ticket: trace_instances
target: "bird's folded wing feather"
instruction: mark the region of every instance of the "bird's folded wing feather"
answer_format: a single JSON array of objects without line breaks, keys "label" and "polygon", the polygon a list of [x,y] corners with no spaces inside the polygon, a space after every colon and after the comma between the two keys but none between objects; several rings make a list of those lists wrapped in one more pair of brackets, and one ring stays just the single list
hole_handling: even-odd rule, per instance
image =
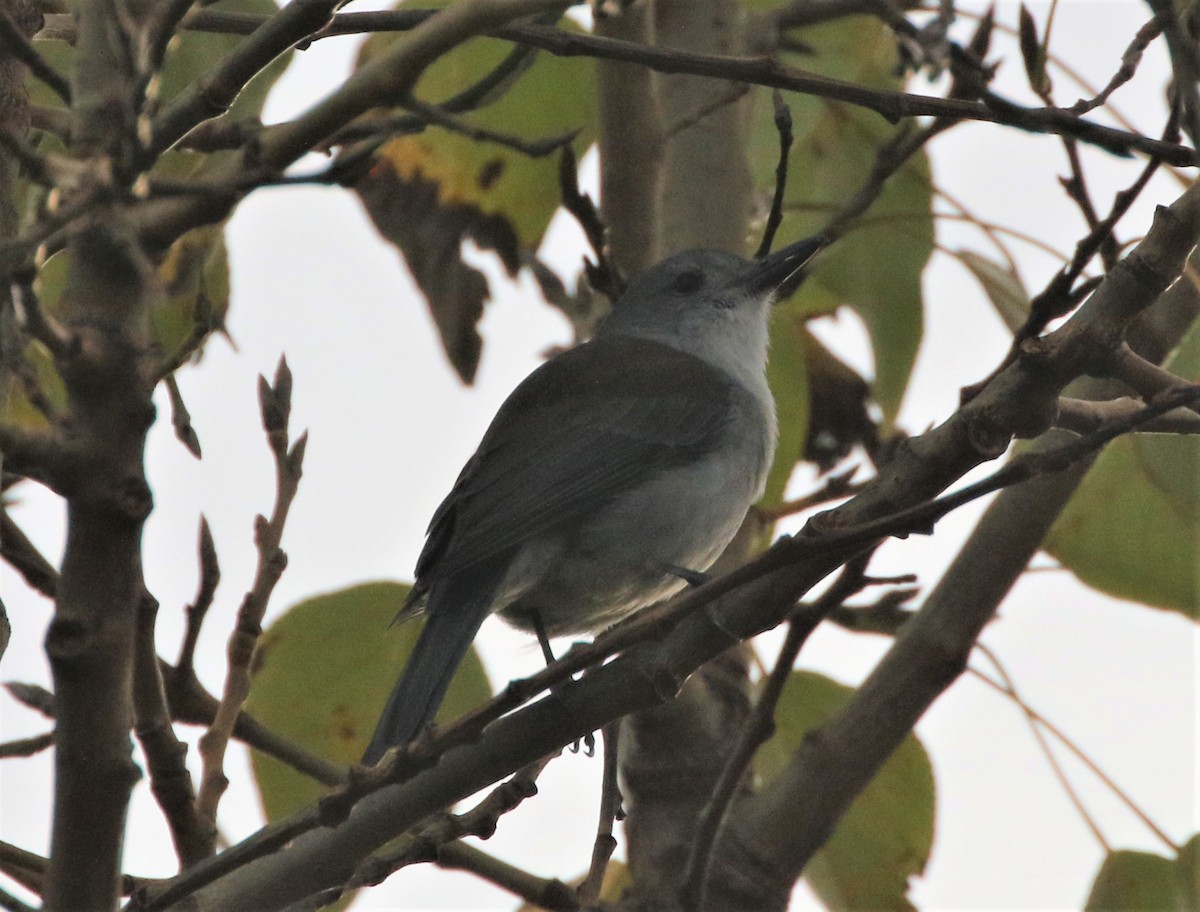
[{"label": "bird's folded wing feather", "polygon": [[497,415],[478,450],[431,521],[428,540],[417,565],[418,582],[426,585],[503,553],[532,537],[584,515],[663,469],[685,464],[713,445],[725,429],[733,399],[742,398],[731,377],[695,357],[652,341],[616,336],[598,339],[547,362],[517,388]]}]

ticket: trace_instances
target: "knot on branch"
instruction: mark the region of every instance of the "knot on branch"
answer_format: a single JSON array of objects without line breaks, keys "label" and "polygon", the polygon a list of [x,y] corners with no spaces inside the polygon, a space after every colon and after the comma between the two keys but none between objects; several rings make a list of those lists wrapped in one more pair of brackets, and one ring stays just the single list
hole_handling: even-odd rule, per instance
[{"label": "knot on branch", "polygon": [[77,616],[63,616],[60,612],[51,623],[46,636],[46,654],[52,661],[76,659],[87,652],[94,640],[95,627],[88,619]]},{"label": "knot on branch", "polygon": [[[969,444],[979,456],[986,460],[997,458],[1005,452],[1019,424],[1024,428],[1024,422],[1016,420],[1026,413],[1018,412],[1009,417],[1015,420],[1007,422],[1000,421],[994,416],[987,414],[979,414],[967,422],[966,427],[967,437]],[[1031,428],[1034,422],[1030,422]]]},{"label": "knot on branch", "polygon": [[117,484],[110,499],[111,505],[121,517],[132,522],[141,523],[148,517],[153,507],[153,495],[146,481],[140,477],[129,477]]}]

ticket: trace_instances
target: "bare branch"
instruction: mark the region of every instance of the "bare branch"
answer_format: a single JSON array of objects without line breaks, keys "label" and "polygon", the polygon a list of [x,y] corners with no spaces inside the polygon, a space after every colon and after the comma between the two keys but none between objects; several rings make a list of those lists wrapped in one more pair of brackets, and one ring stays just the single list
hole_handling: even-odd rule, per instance
[{"label": "bare branch", "polygon": [[858,470],[856,466],[845,471],[828,476],[821,487],[808,494],[790,501],[786,501],[771,510],[757,508],[763,514],[765,522],[772,523],[784,518],[833,501],[847,498],[856,494],[866,486],[868,482],[853,483],[852,479]]},{"label": "bare branch", "polygon": [[780,148],[778,161],[776,169],[774,194],[761,241],[756,253],[756,257],[766,256],[770,251],[778,228],[782,221],[782,210],[788,170],[788,157],[793,141],[792,119],[790,111],[784,103],[780,92],[777,88],[772,94],[774,109],[774,121],[779,138]]},{"label": "bare branch", "polygon": [[191,417],[179,389],[174,373],[167,375],[165,381],[171,405],[171,418],[176,437],[195,458],[200,459],[202,454],[200,442],[195,430],[191,423]]},{"label": "bare branch", "polygon": [[69,355],[78,344],[78,340],[41,308],[39,300],[33,288],[33,274],[24,273],[14,276],[12,299],[18,321],[23,324],[30,337],[42,343],[56,358]]},{"label": "bare branch", "polygon": [[1049,744],[1046,735],[1018,694],[1008,672],[995,654],[983,644],[977,644],[976,648],[991,663],[1000,679],[999,684],[980,672],[975,672],[978,677],[1007,695],[1021,708],[1038,747],[1051,768],[1053,774],[1058,781],[1103,852],[1108,853],[1112,851],[1112,847],[1086,806]]},{"label": "bare branch", "polygon": [[[1143,402],[1129,397],[1106,401],[1083,400],[1064,397],[1060,399],[1055,426],[1083,434],[1089,434],[1114,422],[1127,420],[1145,406]],[[1194,409],[1181,406],[1143,424],[1137,429],[1141,433],[1200,434],[1200,417]]]},{"label": "bare branch", "polygon": [[578,904],[589,909],[598,903],[608,863],[617,845],[613,832],[614,821],[621,813],[621,799],[618,769],[620,725],[615,723],[605,726],[602,731],[604,744],[604,763],[598,825],[588,872],[577,892]]},{"label": "bare branch", "polygon": [[590,197],[580,191],[577,181],[577,163],[573,152],[568,145],[562,149],[559,166],[559,188],[564,207],[576,220],[583,230],[595,257],[595,263],[585,257],[584,271],[591,286],[608,298],[610,302],[615,302],[625,290],[626,281],[616,264],[612,262],[609,251],[607,228]]},{"label": "bare branch", "polygon": [[696,912],[703,909],[713,849],[717,836],[752,760],[760,745],[769,738],[774,729],[773,720],[776,706],[802,647],[810,635],[831,611],[866,585],[864,574],[870,553],[858,557],[848,564],[833,584],[816,602],[797,611],[790,620],[786,637],[774,667],[762,686],[759,698],[730,751],[709,802],[699,820],[685,871],[681,880],[680,903],[685,912]]},{"label": "bare branch", "polygon": [[[151,162],[160,153],[171,146],[198,124],[225,112],[244,86],[263,68],[298,42],[321,30],[342,0],[300,0],[288,4],[269,17],[260,17],[250,36],[219,64],[177,96],[155,120],[152,129],[152,137],[144,153]],[[173,17],[182,0],[169,5]],[[164,16],[164,28],[171,17]]]},{"label": "bare branch", "polygon": [[467,836],[476,836],[486,839],[492,835],[501,816],[519,807],[522,802],[537,793],[536,779],[553,758],[552,754],[520,770],[510,779],[494,789],[471,810],[461,815],[444,813],[422,826],[411,836],[365,860],[354,873],[346,885],[346,891],[380,884],[391,874],[403,867],[418,862],[439,859],[441,848]]},{"label": "bare branch", "polygon": [[[284,358],[280,359],[273,386],[259,376],[259,396],[263,423],[276,465],[276,496],[271,518],[256,517],[255,539],[259,557],[254,580],[239,609],[237,624],[228,644],[228,666],[224,691],[212,725],[201,739],[199,747],[203,762],[203,772],[197,804],[202,814],[215,822],[218,804],[228,784],[223,769],[225,751],[250,689],[251,664],[269,599],[287,564],[286,555],[280,547],[286,519],[299,485],[307,435],[303,433],[289,449],[288,427],[291,405],[291,374]],[[208,854],[214,847],[210,841]]]},{"label": "bare branch", "polygon": [[1107,103],[1111,95],[1120,87],[1132,79],[1141,61],[1143,53],[1152,41],[1162,34],[1162,25],[1157,16],[1141,27],[1123,55],[1121,65],[1103,89],[1091,99],[1078,101],[1067,110],[1079,115],[1087,113]]},{"label": "bare branch", "polygon": [[436,863],[442,868],[466,871],[476,875],[541,909],[557,912],[570,912],[579,908],[575,890],[557,878],[542,878],[499,860],[476,848],[469,843],[459,841],[446,844],[439,849]]},{"label": "bare branch", "polygon": [[58,582],[58,571],[38,550],[13,520],[5,508],[0,507],[0,556],[18,571],[33,589],[50,598],[54,598]]},{"label": "bare branch", "polygon": [[1104,375],[1122,381],[1138,393],[1143,399],[1148,400],[1159,394],[1181,386],[1187,385],[1189,381],[1174,374],[1138,354],[1127,343],[1117,347],[1108,358]]},{"label": "bare branch", "polygon": [[220,578],[220,567],[211,531],[206,519],[202,514],[200,521],[198,544],[200,575],[196,597],[186,610],[187,622],[185,633],[176,667],[177,673],[193,675],[195,650],[203,622],[212,603]]},{"label": "bare branch", "polygon": [[0,424],[0,451],[3,455],[5,470],[36,479],[46,484],[53,490],[61,493],[71,455],[57,432],[44,428],[31,428]]},{"label": "bare branch", "polygon": [[968,672],[989,686],[1016,702],[1033,727],[1045,730],[1085,765],[1108,789],[1124,805],[1173,853],[1180,852],[1180,846],[1165,833],[1149,816],[1106,772],[1084,751],[1057,726],[1022,699],[995,656],[983,646],[977,645],[978,650],[984,652],[1001,673],[1001,681],[997,681],[975,668],[968,668]]},{"label": "bare branch", "polygon": [[1197,43],[1181,23],[1175,6],[1168,0],[1147,0],[1163,30],[1166,40],[1174,76],[1173,83],[1174,94],[1182,110],[1182,127],[1193,143],[1200,142],[1200,98],[1197,94],[1197,84],[1200,79],[1200,71],[1197,67]]},{"label": "bare branch", "polygon": [[69,82],[44,59],[5,10],[0,10],[0,45],[24,64],[35,77],[44,83],[69,106],[71,102],[71,94]]},{"label": "bare branch", "polygon": [[11,912],[36,912],[35,908],[20,900],[16,896],[1,888],[0,889],[0,907]]},{"label": "bare branch", "polygon": [[16,757],[28,757],[33,756],[52,746],[54,742],[54,732],[49,732],[39,735],[0,743],[0,759],[4,759]]},{"label": "bare branch", "polygon": [[135,733],[146,755],[151,789],[167,823],[180,862],[185,868],[206,857],[207,848],[215,838],[215,823],[198,813],[192,779],[186,764],[187,746],[175,735],[155,648],[155,625],[158,603],[149,593],[144,593],[139,610],[135,648],[134,683]]}]

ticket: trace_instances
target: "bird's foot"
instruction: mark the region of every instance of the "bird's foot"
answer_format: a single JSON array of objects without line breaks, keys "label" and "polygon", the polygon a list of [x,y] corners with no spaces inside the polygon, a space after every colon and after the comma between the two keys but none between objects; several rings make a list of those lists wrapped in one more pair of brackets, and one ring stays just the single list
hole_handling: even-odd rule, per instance
[{"label": "bird's foot", "polygon": [[712,578],[706,573],[677,565],[671,564],[667,564],[663,566],[667,572],[682,579],[691,587],[698,587],[704,585]]}]

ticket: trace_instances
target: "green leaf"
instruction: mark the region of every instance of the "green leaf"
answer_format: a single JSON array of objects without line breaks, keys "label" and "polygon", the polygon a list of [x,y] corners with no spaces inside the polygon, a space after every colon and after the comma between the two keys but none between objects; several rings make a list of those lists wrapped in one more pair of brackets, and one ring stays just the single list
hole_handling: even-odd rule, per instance
[{"label": "green leaf", "polygon": [[767,377],[775,399],[779,433],[778,446],[760,505],[773,508],[782,502],[786,486],[795,465],[803,457],[809,426],[809,386],[805,339],[806,331],[803,318],[793,313],[778,313],[772,322],[770,356],[767,371]]},{"label": "green leaf", "polygon": [[[1200,439],[1194,436],[1135,434],[1115,440],[1102,452],[1046,538],[1045,548],[1087,585],[1112,595],[1200,619],[1200,555],[1195,546],[1200,539]],[[1184,379],[1200,379],[1200,326],[1193,327],[1165,367]]]},{"label": "green leaf", "polygon": [[[465,238],[496,252],[511,274],[517,271],[525,257],[535,251],[560,201],[557,154],[533,157],[494,141],[476,139],[432,125],[418,133],[392,138],[377,151],[370,168],[354,187],[380,233],[400,251],[427,300],[450,361],[464,382],[472,382],[483,344],[477,329],[488,288],[480,272],[462,262],[459,251]],[[528,141],[575,135],[571,143],[578,157],[588,147],[597,131],[594,66],[591,60],[535,54],[476,110],[460,116],[465,124]],[[478,37],[459,46],[430,65],[416,85],[415,96],[437,105],[477,83],[512,53],[512,44]],[[358,63],[372,59],[401,37],[378,32],[364,44]],[[562,28],[576,28],[564,19]]]},{"label": "green leaf", "polygon": [[[346,765],[357,762],[366,746],[379,715],[420,632],[419,622],[389,627],[410,587],[393,582],[374,582],[311,598],[288,609],[263,635],[256,656],[257,666],[247,709],[272,730],[332,762]],[[323,787],[273,758],[253,752],[253,769],[267,818],[275,820],[315,801],[324,793]],[[472,650],[457,671],[437,718],[444,722],[490,699],[491,689],[479,659]]]},{"label": "green leaf", "polygon": [[974,276],[983,288],[998,314],[1009,329],[1015,332],[1023,325],[1028,317],[1031,305],[1030,298],[1019,277],[1008,269],[974,252],[962,250],[953,254]]},{"label": "green leaf", "polygon": [[1175,881],[1176,865],[1170,859],[1149,853],[1132,851],[1116,851],[1108,853],[1094,881],[1085,906],[1086,912],[1177,912]]},{"label": "green leaf", "polygon": [[1194,835],[1181,849],[1177,859],[1175,876],[1178,905],[1180,912],[1200,912],[1200,835]]},{"label": "green leaf", "polygon": [[230,285],[228,257],[222,225],[197,228],[182,236],[168,251],[157,272],[164,294],[151,307],[152,338],[160,355],[182,360],[205,334],[213,330],[222,329],[229,304]]},{"label": "green leaf", "polygon": [[[909,379],[922,335],[921,274],[933,246],[930,171],[924,153],[914,156],[889,179],[880,195],[855,228],[820,256],[807,283],[787,307],[796,313],[816,316],[846,305],[860,315],[869,330],[875,357],[873,395],[889,424],[894,419]],[[896,129],[872,112],[817,98],[792,94],[786,99],[793,113],[795,141],[790,154],[784,218],[777,247],[822,229],[830,214],[844,206],[864,185],[875,163],[876,150],[895,134]],[[813,55],[783,54],[785,62],[826,76],[889,90],[903,90],[903,82],[896,74],[895,39],[880,21],[863,17],[852,17],[794,32],[795,38],[813,49]],[[779,148],[769,91],[756,90],[750,154],[757,190],[770,194]]]},{"label": "green leaf", "polygon": [[[919,741],[910,734],[882,768],[877,776],[852,805],[825,846],[816,854],[805,870],[805,878],[829,909],[913,910],[907,895],[909,878],[922,872],[929,857],[933,839],[935,788],[930,760]],[[854,690],[815,673],[798,671],[791,674],[776,711],[776,733],[760,749],[755,762],[757,773],[768,782],[781,772],[807,733],[826,723],[853,696]]]},{"label": "green leaf", "polygon": [[[553,154],[535,158],[494,142],[477,140],[433,125],[419,133],[390,140],[379,152],[379,161],[388,163],[401,180],[420,175],[437,183],[441,205],[471,205],[484,214],[501,214],[512,226],[521,245],[530,251],[536,248],[560,202],[557,177],[558,157]],[[539,140],[577,132],[571,146],[580,155],[595,138],[597,127],[594,64],[589,60],[538,53],[487,104],[462,116],[463,122],[527,140]],[[513,45],[495,39],[475,38],[457,47],[425,69],[415,88],[415,97],[436,105],[472,86],[510,55]],[[359,66],[372,59],[403,36],[379,32],[371,36],[360,51]],[[567,19],[559,27],[578,31]]]}]

